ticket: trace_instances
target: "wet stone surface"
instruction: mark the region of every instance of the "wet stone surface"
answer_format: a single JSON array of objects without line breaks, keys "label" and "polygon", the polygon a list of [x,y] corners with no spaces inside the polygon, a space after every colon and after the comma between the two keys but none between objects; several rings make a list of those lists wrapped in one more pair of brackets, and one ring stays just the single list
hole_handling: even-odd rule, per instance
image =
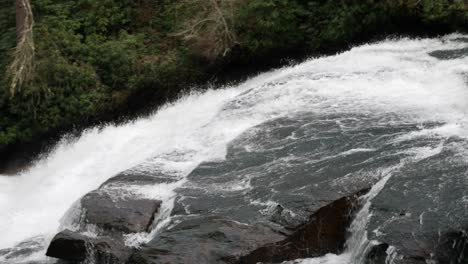
[{"label": "wet stone surface", "polygon": [[405,263],[409,260],[433,260],[439,263],[461,263],[458,261],[468,257],[468,249],[466,245],[468,241],[466,234],[468,230],[468,179],[466,175],[468,167],[464,156],[458,151],[466,147],[466,142],[454,138],[443,141],[440,146],[440,153],[423,160],[414,163],[402,169],[389,180],[385,187],[372,202],[372,216],[369,228],[371,238],[395,247],[401,259],[397,261]]},{"label": "wet stone surface", "polygon": [[311,216],[306,223],[296,228],[294,232],[285,239],[274,243],[267,244],[258,248],[246,255],[240,258],[239,263],[243,264],[270,263],[280,263],[284,261],[312,257],[318,257],[330,253],[339,253],[343,252],[347,236],[347,229],[350,225],[356,211],[360,208],[358,199],[369,190],[363,190],[355,194],[337,200],[326,206],[321,208]]},{"label": "wet stone surface", "polygon": [[114,197],[107,193],[102,191],[96,191],[88,194],[81,199],[81,205],[84,212],[84,223],[96,225],[98,227],[107,232],[113,232],[134,233],[150,231],[150,227],[160,207],[161,201],[157,201],[148,199],[130,199]]},{"label": "wet stone surface", "polygon": [[[184,263],[189,259],[195,259],[201,263],[255,263],[262,260],[277,262],[297,257],[312,257],[330,252],[341,253],[349,221],[342,221],[342,231],[330,245],[335,245],[323,250],[309,250],[289,256],[285,253],[283,258],[274,258],[275,245],[300,241],[305,231],[300,228],[309,223],[313,226],[313,215],[336,202],[368,188],[385,175],[401,165],[401,161],[414,155],[410,150],[417,145],[421,147],[432,147],[433,141],[397,141],[399,137],[407,133],[437,126],[437,123],[417,124],[396,119],[391,125],[378,125],[396,117],[386,116],[384,121],[373,115],[331,115],[321,116],[309,113],[302,113],[293,117],[279,118],[259,125],[245,132],[229,144],[225,160],[201,163],[188,177],[188,182],[177,190],[178,196],[172,215],[172,224],[132,256],[130,263]],[[344,209],[327,211],[338,218]],[[226,223],[238,223],[224,231]],[[302,244],[313,244],[310,239]]]},{"label": "wet stone surface", "polygon": [[[0,250],[0,256],[2,256],[8,261],[14,262],[17,258],[21,259],[22,257],[26,257],[32,254],[43,251],[44,249],[42,238],[38,237],[37,238],[22,242],[17,245],[13,248],[4,249]],[[32,261],[27,263],[25,264],[42,264],[39,262]]]},{"label": "wet stone surface", "polygon": [[80,214],[76,220],[74,230],[63,230],[54,237],[47,250],[47,256],[68,261],[89,261],[102,264],[113,264],[124,263],[135,249],[125,244],[125,235],[139,233],[150,232],[155,218],[158,214],[161,206],[161,201],[140,196],[134,193],[130,193],[123,188],[134,185],[139,186],[149,186],[163,182],[174,182],[173,177],[155,172],[144,174],[142,170],[132,169],[123,172],[110,179],[100,186],[100,188],[87,194],[79,200],[79,208]]}]

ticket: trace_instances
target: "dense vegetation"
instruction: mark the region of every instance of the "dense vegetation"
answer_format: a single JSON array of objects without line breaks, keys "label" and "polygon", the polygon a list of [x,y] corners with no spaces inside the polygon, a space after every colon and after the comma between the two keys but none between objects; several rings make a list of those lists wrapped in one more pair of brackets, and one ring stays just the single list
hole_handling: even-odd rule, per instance
[{"label": "dense vegetation", "polygon": [[276,59],[291,54],[306,54],[334,51],[345,48],[352,43],[391,33],[441,33],[468,29],[468,3],[464,0],[357,0],[353,1],[335,0],[135,0],[32,0],[35,19],[34,37],[36,50],[34,74],[21,90],[13,96],[9,92],[8,77],[5,73],[15,44],[14,1],[0,0],[0,149],[63,131],[92,124],[100,121],[113,119],[151,102],[156,102],[172,98],[183,89],[209,81],[220,70],[227,69],[233,65],[243,65],[269,58]]}]

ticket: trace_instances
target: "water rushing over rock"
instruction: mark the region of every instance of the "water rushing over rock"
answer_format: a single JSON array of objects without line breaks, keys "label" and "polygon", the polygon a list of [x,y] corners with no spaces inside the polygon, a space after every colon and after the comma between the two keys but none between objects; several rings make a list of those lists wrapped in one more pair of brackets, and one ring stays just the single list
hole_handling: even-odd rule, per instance
[{"label": "water rushing over rock", "polygon": [[399,39],[361,46],[335,56],[312,59],[298,65],[265,73],[238,86],[187,95],[175,103],[164,107],[150,117],[137,120],[121,126],[89,130],[76,140],[65,140],[28,170],[12,177],[0,177],[0,208],[4,214],[0,221],[0,263],[55,263],[56,259],[45,257],[47,247],[50,256],[64,258],[62,252],[77,244],[73,256],[88,263],[241,263],[270,262],[351,264],[392,263],[462,263],[468,256],[466,250],[468,180],[466,173],[468,166],[468,57],[466,36],[451,35],[437,39]]}]

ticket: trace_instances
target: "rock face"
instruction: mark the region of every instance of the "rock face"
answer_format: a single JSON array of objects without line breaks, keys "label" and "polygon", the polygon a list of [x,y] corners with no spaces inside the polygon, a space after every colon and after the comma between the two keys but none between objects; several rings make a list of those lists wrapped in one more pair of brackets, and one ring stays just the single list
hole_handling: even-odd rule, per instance
[{"label": "rock face", "polygon": [[56,235],[53,239],[46,253],[47,256],[58,258],[71,261],[82,261],[86,259],[88,243],[88,238],[86,237],[68,230],[65,230]]},{"label": "rock face", "polygon": [[333,253],[337,254],[343,251],[347,236],[347,229],[351,224],[353,213],[358,206],[358,198],[364,191],[357,194],[347,197],[342,198],[320,209],[310,217],[309,221],[301,226],[284,240],[271,244],[264,245],[245,256],[241,257],[239,263],[244,264],[255,264],[260,262],[269,263],[279,263],[284,261],[305,258],[322,256],[328,253]]},{"label": "rock face", "polygon": [[[165,219],[165,226],[148,242],[135,249],[126,246],[123,238],[126,234],[150,231],[161,202],[143,197],[126,196],[120,187],[155,185],[175,182],[178,177],[155,176],[154,167],[148,172],[125,172],[108,181],[97,190],[86,195],[81,201],[82,210],[80,230],[57,235],[49,249],[50,254],[65,259],[67,254],[57,254],[64,246],[76,260],[83,257],[83,243],[87,248],[85,259],[92,258],[100,263],[152,264],[167,263],[278,263],[299,258],[316,257],[331,253],[340,254],[346,251],[347,230],[357,209],[358,197],[381,179],[388,179],[379,193],[374,193],[369,210],[371,216],[365,224],[368,239],[373,241],[363,256],[363,264],[386,264],[391,257],[394,264],[415,263],[461,263],[466,259],[468,217],[466,203],[468,195],[465,173],[468,167],[456,151],[461,143],[455,139],[448,140],[424,135],[424,130],[439,127],[440,123],[427,123],[423,124],[408,122],[390,114],[385,116],[385,127],[382,127],[382,116],[347,113],[320,115],[309,113],[301,113],[293,116],[274,119],[248,130],[230,143],[224,160],[207,161],[200,164],[188,174],[176,192],[170,217]],[[99,230],[96,237],[82,237],[86,227],[94,226]]]},{"label": "rock face", "polygon": [[96,191],[85,195],[81,200],[81,204],[84,214],[84,222],[87,224],[93,224],[108,232],[116,232],[129,233],[148,232],[162,201],[158,201],[147,199],[126,199],[114,198],[108,193]]},{"label": "rock face", "polygon": [[369,230],[376,230],[369,234],[370,239],[376,240],[393,247],[396,256],[395,263],[466,263],[468,259],[467,235],[468,227],[468,205],[466,201],[468,194],[466,172],[468,168],[464,156],[459,154],[460,145],[464,144],[461,139],[453,138],[440,145],[440,139],[434,139],[426,143],[433,145],[436,150],[433,154],[402,169],[393,176],[387,183],[385,187],[372,202],[372,215]]},{"label": "rock face", "polygon": [[225,160],[202,163],[187,176],[187,183],[177,190],[178,195],[172,214],[171,224],[156,237],[133,254],[127,264],[186,263],[233,263],[280,262],[297,258],[319,256],[331,252],[340,253],[343,249],[357,196],[370,187],[382,177],[382,168],[392,168],[409,154],[400,152],[405,146],[386,144],[400,133],[418,130],[418,126],[410,124],[397,125],[385,129],[362,124],[370,122],[371,116],[322,116],[306,113],[294,117],[280,118],[261,124],[247,131],[230,143]]},{"label": "rock face", "polygon": [[231,263],[235,261],[239,255],[243,254],[263,244],[281,239],[283,236],[271,231],[271,229],[261,225],[247,225],[230,220],[214,217],[201,217],[203,216],[187,220],[175,226],[155,240],[142,247],[127,263],[217,263],[224,262]]},{"label": "rock face", "polygon": [[[339,253],[343,249],[346,237],[346,230],[350,223],[357,204],[357,199],[362,192],[354,195],[340,199],[320,209],[310,217],[309,221],[298,227],[289,235],[277,233],[263,225],[249,225],[214,217],[198,217],[187,220],[177,225],[135,253],[127,263],[243,263],[277,263],[287,260],[309,257],[318,256],[331,252]],[[279,241],[274,244],[270,241]]]},{"label": "rock face", "polygon": [[92,260],[97,263],[121,263],[127,259],[131,251],[126,247],[122,241],[113,237],[104,237],[94,238],[82,235],[76,232],[65,230],[56,235],[53,239],[46,253],[47,256],[61,259],[69,261],[80,261],[89,260],[92,256]]},{"label": "rock face", "polygon": [[[98,189],[87,194],[80,200],[80,207],[81,213],[77,224],[79,228],[73,231],[69,230],[65,230],[57,234],[51,242],[47,251],[47,256],[61,259],[69,261],[79,261],[90,260],[102,264],[113,264],[124,263],[132,253],[133,249],[125,244],[123,235],[144,232],[149,232],[161,205],[161,201],[130,195],[120,191],[119,186],[154,184],[160,180],[150,176],[139,178],[139,175],[131,174],[124,172],[109,180]],[[89,236],[90,228],[94,234]]]}]

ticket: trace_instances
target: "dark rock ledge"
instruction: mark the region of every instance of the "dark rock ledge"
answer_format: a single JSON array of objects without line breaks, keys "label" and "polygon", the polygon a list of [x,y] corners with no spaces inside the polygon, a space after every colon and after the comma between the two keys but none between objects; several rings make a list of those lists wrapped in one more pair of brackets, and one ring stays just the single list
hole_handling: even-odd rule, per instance
[{"label": "dark rock ledge", "polygon": [[269,263],[278,263],[289,260],[322,256],[328,253],[333,253],[338,254],[343,251],[347,236],[347,230],[353,219],[353,215],[358,207],[358,197],[369,190],[365,190],[350,196],[339,199],[326,206],[321,208],[311,216],[308,222],[298,228],[294,233],[283,240],[275,243],[265,245],[257,249],[245,256],[241,257],[239,263],[246,264],[262,262]]},{"label": "dark rock ledge", "polygon": [[101,191],[97,190],[86,195],[81,201],[84,213],[83,221],[88,224],[95,224],[101,232],[95,237],[90,237],[82,234],[78,231],[65,230],[57,234],[52,241],[47,251],[48,256],[74,263],[92,259],[98,263],[105,264],[124,263],[131,264],[168,263],[254,263],[262,262],[273,263],[300,258],[320,256],[329,253],[340,253],[343,249],[347,234],[347,229],[351,223],[358,199],[365,191],[341,198],[319,209],[310,216],[308,222],[298,227],[289,235],[280,234],[263,225],[247,225],[219,217],[201,217],[182,222],[160,236],[156,241],[137,250],[126,247],[123,241],[123,234],[148,231],[148,226],[152,223],[154,215],[159,208],[160,202],[148,200],[122,200],[113,201]]},{"label": "dark rock ledge", "polygon": [[[126,175],[120,174],[115,177],[104,184],[100,188],[85,195],[81,200],[81,208],[82,214],[79,220],[79,229],[75,231],[65,230],[59,233],[54,237],[47,250],[46,256],[62,259],[74,263],[92,259],[95,263],[106,264],[114,264],[123,263],[127,260],[134,249],[127,247],[124,242],[124,235],[134,233],[145,232],[149,232],[154,219],[160,208],[161,201],[135,197],[127,197],[111,192],[107,187],[116,182],[124,184],[123,180],[128,180],[127,184],[145,184],[149,179],[143,179],[144,182],[139,182],[136,175]],[[90,226],[94,227],[96,233],[92,237],[86,235]]]},{"label": "dark rock ledge", "polygon": [[242,264],[263,262],[268,263],[274,263],[301,258],[320,256],[329,253],[339,253],[343,250],[347,235],[347,229],[351,223],[354,214],[359,207],[357,206],[358,197],[368,190],[365,190],[336,200],[314,212],[306,223],[295,228],[293,232],[287,235],[278,233],[266,226],[258,224],[243,224],[218,217],[201,217],[184,221],[169,230],[162,233],[159,238],[146,245],[132,255],[126,264],[186,263],[237,263]]}]

